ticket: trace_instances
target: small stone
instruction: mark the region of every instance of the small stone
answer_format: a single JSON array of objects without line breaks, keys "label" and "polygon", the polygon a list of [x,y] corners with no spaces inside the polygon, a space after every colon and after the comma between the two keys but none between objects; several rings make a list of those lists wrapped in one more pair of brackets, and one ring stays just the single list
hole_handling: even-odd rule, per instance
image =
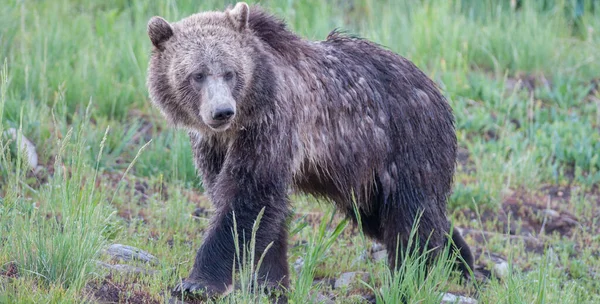
[{"label": "small stone", "polygon": [[477,304],[477,302],[475,299],[467,297],[456,295],[449,293],[444,293],[441,303],[444,304]]},{"label": "small stone", "polygon": [[329,297],[319,292],[317,292],[315,296],[315,294],[312,294],[311,299],[315,301],[314,303],[329,304],[335,304],[335,301],[334,301]]},{"label": "small stone", "polygon": [[371,252],[376,253],[374,252],[378,252],[384,250],[385,250],[385,248],[382,244],[378,243],[374,243],[371,248]]},{"label": "small stone", "polygon": [[546,209],[543,211],[545,215],[549,217],[556,218],[560,216],[560,213],[554,210],[550,209]]},{"label": "small stone", "polygon": [[149,253],[145,251],[135,247],[126,245],[118,244],[113,244],[106,249],[105,253],[109,255],[113,258],[125,261],[138,260],[147,263],[156,264],[158,263],[158,259]]},{"label": "small stone", "polygon": [[9,135],[14,142],[20,142],[20,149],[24,150],[27,158],[27,162],[31,168],[35,173],[41,169],[38,165],[38,156],[36,150],[36,146],[28,139],[24,135],[19,133],[16,128],[10,128],[3,133]]},{"label": "small stone", "polygon": [[497,254],[491,253],[490,254],[486,256],[490,259],[490,261],[496,264],[503,263],[501,262],[506,262],[506,259],[502,256]]},{"label": "small stone", "polygon": [[337,289],[345,287],[347,287],[352,284],[352,283],[357,282],[360,280],[364,281],[368,281],[370,275],[366,272],[348,272],[340,275],[340,277],[335,281],[334,288]]},{"label": "small stone", "polygon": [[304,262],[303,258],[300,257],[294,262],[293,267],[296,272],[296,273],[300,274],[302,268],[304,264]]},{"label": "small stone", "polygon": [[507,277],[509,272],[509,264],[505,261],[501,261],[503,262],[498,263],[493,266],[492,273],[497,277],[501,279]]},{"label": "small stone", "polygon": [[383,260],[387,260],[388,255],[387,254],[387,250],[380,250],[382,251],[378,251],[373,254],[373,260],[378,262],[379,261]]},{"label": "small stone", "polygon": [[157,272],[154,270],[142,268],[124,264],[114,264],[116,265],[105,263],[97,260],[97,264],[112,271],[114,271],[125,274],[153,274]]}]

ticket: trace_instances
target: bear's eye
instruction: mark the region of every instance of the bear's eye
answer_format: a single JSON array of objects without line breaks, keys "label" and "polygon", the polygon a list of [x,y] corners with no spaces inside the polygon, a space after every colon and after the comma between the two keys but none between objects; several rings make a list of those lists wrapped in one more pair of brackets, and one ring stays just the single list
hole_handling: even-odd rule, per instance
[{"label": "bear's eye", "polygon": [[192,76],[194,81],[199,82],[203,82],[205,80],[206,76],[204,73],[197,73]]},{"label": "bear's eye", "polygon": [[233,79],[234,77],[234,73],[230,71],[228,72],[226,72],[223,76],[226,81],[229,81]]}]

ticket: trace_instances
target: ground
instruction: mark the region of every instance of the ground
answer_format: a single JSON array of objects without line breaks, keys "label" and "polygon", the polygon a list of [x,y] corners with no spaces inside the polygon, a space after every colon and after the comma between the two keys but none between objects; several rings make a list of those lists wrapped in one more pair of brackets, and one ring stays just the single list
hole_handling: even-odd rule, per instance
[{"label": "ground", "polygon": [[[450,218],[472,248],[476,257],[475,281],[464,283],[440,261],[430,276],[424,278],[417,256],[406,259],[402,280],[392,278],[386,271],[381,246],[367,239],[327,203],[294,193],[295,216],[290,222],[290,250],[291,285],[290,302],[394,303],[403,298],[410,302],[440,303],[443,292],[466,296],[482,303],[600,303],[600,91],[600,11],[589,6],[578,18],[567,1],[547,7],[542,0],[525,2],[518,10],[510,0],[499,6],[496,1],[372,1],[368,0],[298,1],[268,0],[260,3],[289,22],[290,27],[306,38],[322,39],[335,27],[372,39],[412,60],[440,85],[455,111],[459,144],[458,166],[449,207]],[[222,1],[133,1],[117,0],[89,3],[72,0],[33,2],[11,0],[0,8],[0,55],[4,62],[0,86],[0,302],[21,303],[154,303],[175,302],[168,294],[177,281],[187,275],[212,211],[193,166],[190,148],[185,132],[168,128],[159,113],[150,105],[144,81],[150,46],[144,27],[151,16],[160,15],[172,21],[203,9],[223,9]],[[249,265],[244,265],[233,295],[219,302],[254,302]],[[105,251],[112,244],[132,245],[155,257],[151,262],[116,259]],[[18,151],[25,137],[33,144],[36,158]]]}]

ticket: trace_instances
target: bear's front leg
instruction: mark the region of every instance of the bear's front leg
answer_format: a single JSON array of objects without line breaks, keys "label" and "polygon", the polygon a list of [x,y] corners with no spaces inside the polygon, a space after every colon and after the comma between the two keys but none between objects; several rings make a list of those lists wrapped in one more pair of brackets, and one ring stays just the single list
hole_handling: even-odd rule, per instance
[{"label": "bear's front leg", "polygon": [[[209,298],[228,293],[232,287],[232,265],[238,265],[239,257],[235,257],[236,251],[233,232],[233,223],[234,211],[239,240],[239,246],[247,246],[251,238],[252,226],[261,208],[224,208],[218,211],[213,220],[210,228],[197,254],[193,268],[188,278],[175,288],[175,293],[197,293],[200,297]],[[262,264],[257,274],[260,282],[265,284],[269,287],[288,286],[287,243],[287,233],[285,225],[285,219],[279,212],[267,206],[257,232],[256,237],[255,249],[256,263],[269,244],[273,243],[266,253]],[[243,248],[239,248],[241,253]]]},{"label": "bear's front leg", "polygon": [[[232,267],[238,265],[239,257],[235,256],[236,250],[233,233],[235,216],[239,245],[247,247],[251,239],[252,228],[257,217],[264,207],[264,213],[257,231],[255,241],[255,265],[271,243],[273,243],[265,254],[261,267],[256,274],[260,283],[272,288],[282,287],[287,288],[289,280],[287,257],[287,232],[286,221],[288,214],[287,186],[289,178],[286,167],[279,163],[273,161],[277,158],[265,154],[259,155],[241,150],[236,154],[234,149],[229,154],[215,183],[211,197],[217,210],[211,221],[210,227],[198,252],[189,277],[176,287],[174,292],[179,295],[183,293],[194,293],[205,298],[228,293],[233,288]],[[244,248],[239,248],[241,253]]]}]

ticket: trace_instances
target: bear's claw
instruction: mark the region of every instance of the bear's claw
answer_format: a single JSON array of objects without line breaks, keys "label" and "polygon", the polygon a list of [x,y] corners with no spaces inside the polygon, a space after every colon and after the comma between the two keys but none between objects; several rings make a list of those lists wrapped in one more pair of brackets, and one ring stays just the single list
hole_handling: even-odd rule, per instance
[{"label": "bear's claw", "polygon": [[199,281],[186,279],[173,288],[172,293],[173,296],[181,296],[182,294],[186,297],[189,297],[203,299],[208,299],[213,298],[219,295],[220,293],[218,290],[214,289]]}]

